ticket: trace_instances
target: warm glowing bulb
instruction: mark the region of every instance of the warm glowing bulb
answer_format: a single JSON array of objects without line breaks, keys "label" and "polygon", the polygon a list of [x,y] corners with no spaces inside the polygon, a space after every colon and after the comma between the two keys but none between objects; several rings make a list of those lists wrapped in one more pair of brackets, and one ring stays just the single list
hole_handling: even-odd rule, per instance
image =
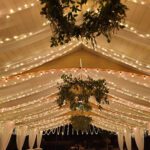
[{"label": "warm glowing bulb", "polygon": [[20,7],[18,7],[18,10],[21,11],[23,9]]},{"label": "warm glowing bulb", "polygon": [[34,3],[31,3],[32,8],[34,5]]},{"label": "warm glowing bulb", "polygon": [[90,9],[90,8],[88,8],[87,10],[89,13]]},{"label": "warm glowing bulb", "polygon": [[30,36],[34,34],[32,33],[31,31],[29,34]]},{"label": "warm glowing bulb", "polygon": [[125,24],[125,27],[128,28],[130,26],[127,24]]},{"label": "warm glowing bulb", "polygon": [[146,37],[150,37],[150,34],[146,34]]},{"label": "warm glowing bulb", "polygon": [[45,26],[47,24],[45,22],[41,25]]},{"label": "warm glowing bulb", "polygon": [[11,17],[8,15],[7,14],[6,19],[9,19]]},{"label": "warm glowing bulb", "polygon": [[134,29],[134,27],[131,27],[130,30],[133,31]]},{"label": "warm glowing bulb", "polygon": [[15,12],[14,11],[13,9],[10,9],[10,12],[11,14]]},{"label": "warm glowing bulb", "polygon": [[144,38],[144,35],[143,34],[139,34],[139,36]]},{"label": "warm glowing bulb", "polygon": [[22,36],[25,38],[27,38],[27,35]]},{"label": "warm glowing bulb", "polygon": [[122,58],[125,58],[125,55],[122,55]]},{"label": "warm glowing bulb", "polygon": [[26,4],[23,6],[26,8],[28,8],[28,5]]},{"label": "warm glowing bulb", "polygon": [[134,3],[137,3],[137,0],[133,0]]},{"label": "warm glowing bulb", "polygon": [[12,37],[15,39],[16,39],[19,37],[17,36]]},{"label": "warm glowing bulb", "polygon": [[143,1],[141,1],[141,4],[144,5],[146,3]]},{"label": "warm glowing bulb", "polygon": [[6,38],[5,41],[10,41],[10,39],[8,38]]}]

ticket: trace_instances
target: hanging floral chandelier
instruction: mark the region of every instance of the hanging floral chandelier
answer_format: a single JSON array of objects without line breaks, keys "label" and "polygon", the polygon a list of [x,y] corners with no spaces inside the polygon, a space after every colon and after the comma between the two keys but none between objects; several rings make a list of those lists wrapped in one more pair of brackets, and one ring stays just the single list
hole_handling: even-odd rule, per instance
[{"label": "hanging floral chandelier", "polygon": [[78,112],[74,114],[73,114],[71,118],[70,119],[72,125],[75,130],[79,130],[84,131],[89,129],[92,118],[85,114],[92,109],[92,107],[89,101],[91,96],[95,97],[95,99],[98,105],[99,105],[99,109],[103,109],[102,108],[100,104],[104,103],[109,104],[109,102],[107,98],[108,90],[108,89],[106,86],[106,81],[104,80],[94,80],[91,78],[85,79],[87,80],[83,80],[80,78],[73,78],[72,75],[67,75],[63,74],[61,78],[63,79],[63,83],[58,87],[59,90],[57,102],[60,107],[67,104],[71,107],[69,108],[74,112]]},{"label": "hanging floral chandelier", "polygon": [[51,47],[55,47],[59,45],[62,45],[71,41],[72,38],[89,40],[91,41],[92,45],[96,45],[96,37],[101,35],[105,36],[108,42],[110,42],[111,37],[111,33],[113,33],[117,30],[123,28],[122,22],[124,22],[126,15],[127,6],[121,3],[120,0],[40,0],[41,4],[45,4],[41,11],[41,14],[46,16],[46,17],[50,22],[52,29],[51,43]]}]

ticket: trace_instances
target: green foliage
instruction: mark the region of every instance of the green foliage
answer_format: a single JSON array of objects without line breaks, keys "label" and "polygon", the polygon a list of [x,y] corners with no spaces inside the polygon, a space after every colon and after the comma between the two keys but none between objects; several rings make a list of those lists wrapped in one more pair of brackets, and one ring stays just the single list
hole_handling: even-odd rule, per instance
[{"label": "green foliage", "polygon": [[[73,78],[72,75],[67,75],[63,74],[61,77],[63,80],[63,84],[59,85],[58,89],[59,89],[58,97],[57,102],[60,107],[66,103],[69,103],[70,105],[70,109],[74,111],[78,110],[82,112],[86,112],[91,110],[92,108],[89,102],[90,95],[91,96],[95,96],[96,100],[99,103],[99,109],[103,108],[100,105],[102,103],[110,104],[107,98],[108,90],[106,86],[106,81],[104,80],[93,80],[93,79],[89,77],[87,80],[83,80],[79,78]],[[82,115],[78,115],[80,116],[73,116],[70,118],[72,125],[75,130],[83,130],[81,131],[87,130],[89,129],[92,119],[93,118]]]},{"label": "green foliage", "polygon": [[72,75],[66,75],[64,74],[60,77],[64,80],[63,84],[58,87],[59,89],[58,97],[57,102],[60,107],[66,102],[69,102],[71,111],[72,110],[78,110],[87,111],[91,110],[91,105],[90,107],[89,100],[90,96],[95,96],[96,100],[99,104],[104,103],[109,103],[107,97],[108,92],[108,88],[106,86],[106,81],[104,80],[94,80],[91,78],[86,79],[88,80],[83,80],[79,78],[72,78]]},{"label": "green foliage", "polygon": [[82,116],[73,116],[70,118],[73,128],[78,131],[81,130],[81,131],[85,131],[89,130],[91,121],[92,121],[92,118],[90,117],[84,116],[80,115]]},{"label": "green foliage", "polygon": [[[77,23],[77,18],[80,11],[82,11],[82,6],[88,2],[88,0],[40,0],[41,4],[45,4],[41,11],[41,14],[46,16],[46,18],[50,21],[53,26],[54,30],[53,35],[51,38],[51,47],[56,47],[54,46],[62,45],[69,42],[73,37],[78,39],[80,38],[84,38],[88,41],[89,39],[94,45],[96,42],[95,38],[101,34],[106,37],[108,42],[110,42],[111,37],[111,33],[114,33],[116,29],[117,30],[118,30],[124,27],[120,24],[125,19],[126,15],[127,6],[122,4],[119,0],[93,0],[97,5],[98,3],[98,8],[95,10],[86,11],[83,15],[83,23],[79,25],[75,24]],[[64,10],[68,10],[67,12]]]}]

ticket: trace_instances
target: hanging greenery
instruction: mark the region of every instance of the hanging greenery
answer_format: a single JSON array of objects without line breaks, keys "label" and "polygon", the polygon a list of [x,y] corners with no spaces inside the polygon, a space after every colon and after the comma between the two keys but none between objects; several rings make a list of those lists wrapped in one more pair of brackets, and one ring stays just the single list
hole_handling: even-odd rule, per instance
[{"label": "hanging greenery", "polygon": [[81,115],[77,116],[71,116],[70,121],[71,119],[72,126],[75,130],[80,131],[78,130],[82,131],[86,131],[89,130],[91,121],[92,121],[92,118],[90,117],[85,116]]},{"label": "hanging greenery", "polygon": [[[109,104],[109,102],[107,98],[108,90],[108,89],[106,86],[106,81],[104,80],[94,80],[91,78],[89,76],[87,80],[83,80],[80,78],[73,78],[72,75],[67,75],[63,74],[61,77],[63,80],[63,84],[59,85],[58,89],[59,89],[57,102],[60,107],[65,104],[69,104],[71,110],[75,111],[77,110],[82,112],[89,111],[92,109],[92,108],[89,101],[89,99],[92,95],[93,97],[94,95],[95,99],[99,105],[99,109],[100,108],[102,108],[100,105],[100,104],[104,103]],[[77,124],[80,126],[81,126],[81,122],[78,120],[85,119],[82,121],[88,124],[86,127],[90,124],[91,120],[89,117],[74,116],[71,118],[71,122],[75,125],[72,125],[77,129]],[[82,130],[79,126],[78,129],[80,128]]]},{"label": "hanging greenery", "polygon": [[73,38],[90,40],[91,41],[93,45],[97,43],[96,42],[95,38],[101,34],[106,37],[108,42],[110,42],[111,37],[111,33],[113,33],[117,30],[123,28],[122,22],[124,22],[126,15],[127,6],[121,3],[120,0],[40,0],[41,4],[45,4],[41,11],[41,14],[46,16],[46,17],[50,22],[51,27],[53,28],[51,40],[51,47],[53,47],[67,43]]}]

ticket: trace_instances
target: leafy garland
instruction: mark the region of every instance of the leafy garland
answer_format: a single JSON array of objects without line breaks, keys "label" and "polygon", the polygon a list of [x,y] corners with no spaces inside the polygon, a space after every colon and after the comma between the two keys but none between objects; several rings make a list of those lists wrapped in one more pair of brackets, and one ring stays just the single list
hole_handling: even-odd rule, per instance
[{"label": "leafy garland", "polygon": [[73,116],[70,118],[73,128],[78,131],[81,130],[81,131],[85,131],[89,130],[91,121],[92,121],[92,118],[90,117],[85,116],[81,115],[77,116]]},{"label": "leafy garland", "polygon": [[[125,20],[126,14],[127,6],[122,4],[119,0],[40,0],[41,4],[45,4],[41,11],[41,14],[46,16],[46,18],[50,21],[53,28],[53,35],[51,38],[51,47],[55,47],[59,45],[62,45],[71,41],[71,38],[75,38],[80,39],[78,38],[83,38],[87,40],[91,40],[92,44],[96,44],[96,42],[95,38],[101,34],[106,37],[108,42],[110,42],[111,37],[111,33],[114,33],[115,31],[120,29],[124,27],[124,26],[120,24]],[[80,24],[78,24],[78,19],[80,11],[81,12],[83,12],[83,7],[90,1],[92,1],[97,8],[92,9],[83,13],[83,22]]]},{"label": "leafy garland", "polygon": [[[104,103],[109,104],[109,102],[107,98],[108,90],[108,89],[106,86],[106,81],[104,80],[93,80],[93,79],[89,77],[87,80],[83,80],[79,78],[73,78],[72,75],[67,75],[63,74],[61,77],[63,80],[63,84],[58,87],[59,90],[57,102],[60,107],[67,103],[69,103],[70,107],[71,110],[76,111],[78,110],[79,111],[83,112],[90,111],[92,108],[89,102],[89,100],[90,96],[94,96],[97,102],[99,103],[99,108],[103,108],[100,105],[100,104]],[[72,124],[75,130],[83,130],[83,127],[86,131],[91,122],[91,117],[83,116],[83,115],[81,116],[72,116],[71,119]],[[81,126],[81,121],[83,119],[83,123]]]}]

